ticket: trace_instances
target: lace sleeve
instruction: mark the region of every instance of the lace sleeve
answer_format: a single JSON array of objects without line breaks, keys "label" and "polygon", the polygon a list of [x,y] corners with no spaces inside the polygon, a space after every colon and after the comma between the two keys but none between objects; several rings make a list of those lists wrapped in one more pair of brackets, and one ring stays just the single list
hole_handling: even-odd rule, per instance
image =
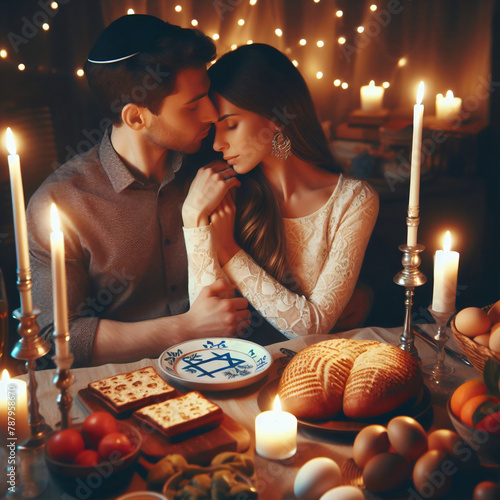
[{"label": "lace sleeve", "polygon": [[[342,192],[335,204],[325,231],[329,246],[325,259],[318,259],[318,253],[312,248],[308,255],[302,255],[302,274],[307,275],[313,266],[322,266],[317,274],[318,278],[307,295],[295,293],[293,283],[287,287],[282,285],[255,263],[253,259],[241,249],[223,268],[225,273],[239,290],[268,321],[288,337],[318,333],[327,333],[332,329],[351,296],[358,278],[366,248],[378,214],[378,195],[368,184],[356,182],[363,187],[357,190],[349,189]],[[287,238],[288,252],[301,253],[304,249],[292,247],[292,242]]]},{"label": "lace sleeve", "polygon": [[190,304],[192,304],[199,294],[202,288],[213,283],[220,278],[228,279],[221,268],[213,244],[212,225],[193,228],[183,228],[188,260],[188,288]]}]

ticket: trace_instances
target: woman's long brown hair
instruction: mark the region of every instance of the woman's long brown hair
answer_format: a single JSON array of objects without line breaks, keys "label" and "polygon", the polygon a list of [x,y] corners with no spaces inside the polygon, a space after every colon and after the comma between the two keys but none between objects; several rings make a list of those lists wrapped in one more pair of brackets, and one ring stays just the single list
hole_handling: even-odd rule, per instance
[{"label": "woman's long brown hair", "polygon": [[[212,92],[218,93],[237,107],[256,113],[276,123],[291,141],[291,152],[298,158],[336,173],[341,171],[329,148],[328,143],[320,123],[308,88],[301,74],[286,56],[273,47],[265,44],[252,44],[240,47],[222,56],[209,70]],[[276,279],[284,284],[287,274],[286,247],[283,217],[277,198],[261,169],[257,167],[240,178],[242,185],[236,192],[236,208],[235,236],[240,245],[256,262]]]}]

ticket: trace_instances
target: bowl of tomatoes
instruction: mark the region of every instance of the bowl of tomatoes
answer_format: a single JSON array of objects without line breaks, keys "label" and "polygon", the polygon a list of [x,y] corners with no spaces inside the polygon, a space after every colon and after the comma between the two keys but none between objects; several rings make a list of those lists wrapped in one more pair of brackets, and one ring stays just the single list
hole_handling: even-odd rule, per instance
[{"label": "bowl of tomatoes", "polygon": [[66,492],[77,498],[97,498],[111,493],[115,495],[128,487],[133,475],[132,470],[137,460],[142,444],[141,434],[134,426],[126,422],[117,420],[110,414],[106,412],[94,412],[89,415],[82,424],[66,429],[52,432],[49,436],[45,446],[45,459],[50,473],[55,482]]}]

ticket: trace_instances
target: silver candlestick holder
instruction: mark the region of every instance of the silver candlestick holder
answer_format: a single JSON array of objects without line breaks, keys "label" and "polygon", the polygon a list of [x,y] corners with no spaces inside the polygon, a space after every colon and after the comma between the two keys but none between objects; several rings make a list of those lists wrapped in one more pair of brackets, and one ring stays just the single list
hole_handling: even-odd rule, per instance
[{"label": "silver candlestick holder", "polygon": [[[405,244],[398,247],[403,253],[402,261],[403,269],[394,278],[394,282],[399,285],[405,287],[405,316],[403,329],[398,347],[410,353],[417,361],[421,361],[414,343],[414,334],[412,326],[412,311],[414,291],[415,287],[425,284],[427,280],[426,276],[418,269],[421,262],[420,254],[426,247],[418,244],[411,246]],[[408,216],[407,223],[408,228],[412,228],[418,227],[419,221],[419,217],[414,217]]]}]

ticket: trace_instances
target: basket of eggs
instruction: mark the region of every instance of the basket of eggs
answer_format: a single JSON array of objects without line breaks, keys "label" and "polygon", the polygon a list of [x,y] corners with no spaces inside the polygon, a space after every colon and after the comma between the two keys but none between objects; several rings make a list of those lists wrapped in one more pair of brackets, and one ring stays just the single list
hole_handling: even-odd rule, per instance
[{"label": "basket of eggs", "polygon": [[500,300],[493,304],[482,308],[474,307],[465,308],[458,312],[451,322],[451,328],[456,342],[478,372],[482,373],[486,362],[489,358],[493,358],[496,362],[500,363]]}]

